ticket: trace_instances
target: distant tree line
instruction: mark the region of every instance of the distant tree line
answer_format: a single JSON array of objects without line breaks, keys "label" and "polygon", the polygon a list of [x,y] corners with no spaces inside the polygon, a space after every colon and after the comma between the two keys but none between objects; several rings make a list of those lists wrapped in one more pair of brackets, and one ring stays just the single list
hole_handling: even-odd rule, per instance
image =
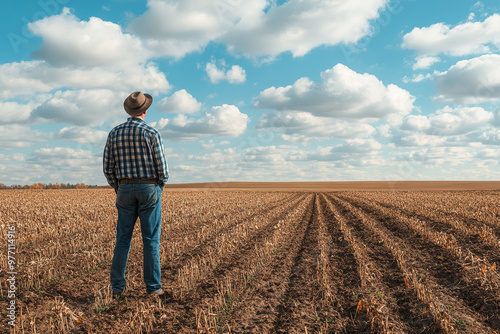
[{"label": "distant tree line", "polygon": [[108,187],[106,186],[90,185],[86,185],[83,183],[72,184],[68,183],[54,183],[56,184],[51,183],[47,184],[41,183],[36,183],[29,185],[13,185],[7,186],[0,182],[0,189],[84,189],[97,188]]}]

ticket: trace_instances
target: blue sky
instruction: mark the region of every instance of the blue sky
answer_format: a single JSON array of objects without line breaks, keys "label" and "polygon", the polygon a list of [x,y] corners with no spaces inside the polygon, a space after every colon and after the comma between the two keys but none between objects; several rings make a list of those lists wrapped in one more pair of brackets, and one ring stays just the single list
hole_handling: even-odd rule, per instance
[{"label": "blue sky", "polygon": [[9,3],[0,20],[2,30],[0,62],[0,111],[3,121],[0,127],[0,182],[5,184],[66,183],[106,184],[102,169],[102,152],[108,131],[128,118],[122,107],[125,97],[136,89],[153,95],[154,101],[145,120],[162,133],[170,170],[170,183],[241,181],[447,180],[500,180],[500,4],[496,1],[412,1],[362,0],[340,1],[299,0],[277,1],[255,0],[183,0],[116,0],[94,1],[58,0],[27,0]]}]

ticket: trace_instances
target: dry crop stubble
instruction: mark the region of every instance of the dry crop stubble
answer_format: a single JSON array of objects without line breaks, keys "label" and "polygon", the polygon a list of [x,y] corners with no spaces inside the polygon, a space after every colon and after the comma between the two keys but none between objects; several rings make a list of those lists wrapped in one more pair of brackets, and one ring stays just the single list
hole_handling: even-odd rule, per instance
[{"label": "dry crop stubble", "polygon": [[[500,258],[500,203],[498,191],[450,191],[340,192],[223,190],[171,190],[163,192],[161,253],[162,282],[168,294],[154,301],[146,295],[142,278],[142,246],[139,223],[134,233],[127,273],[127,290],[123,298],[113,298],[109,289],[109,270],[114,244],[116,222],[115,193],[107,189],[76,190],[2,190],[0,231],[5,235],[9,226],[15,225],[17,258],[16,325],[13,329],[5,321],[0,323],[0,331],[20,333],[101,333],[213,333],[217,332],[276,333],[355,333],[364,332],[387,333],[455,332],[460,333],[500,333],[500,307],[498,262]],[[7,254],[3,251],[0,255],[0,308],[7,308]]]}]

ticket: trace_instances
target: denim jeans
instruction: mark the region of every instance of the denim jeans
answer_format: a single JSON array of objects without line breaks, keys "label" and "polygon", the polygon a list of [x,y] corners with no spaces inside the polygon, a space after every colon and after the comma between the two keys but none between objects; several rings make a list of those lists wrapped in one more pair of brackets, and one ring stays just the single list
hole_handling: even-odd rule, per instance
[{"label": "denim jeans", "polygon": [[126,285],[125,272],[130,248],[132,235],[136,220],[139,216],[143,243],[143,274],[147,292],[152,292],[161,289],[161,281],[160,254],[159,249],[161,229],[161,199],[162,189],[159,185],[153,184],[121,184],[118,189],[116,203],[118,215],[116,241],[110,275],[111,286],[115,292],[120,293],[124,290]]}]

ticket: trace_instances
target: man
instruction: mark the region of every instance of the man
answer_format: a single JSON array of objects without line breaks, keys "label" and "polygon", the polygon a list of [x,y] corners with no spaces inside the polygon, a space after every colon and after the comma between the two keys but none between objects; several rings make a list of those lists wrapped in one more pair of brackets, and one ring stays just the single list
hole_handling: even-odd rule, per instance
[{"label": "man", "polygon": [[147,293],[156,296],[162,295],[160,259],[159,248],[161,228],[161,198],[162,190],[168,178],[168,169],[160,133],[144,121],[145,115],[153,100],[151,95],[140,92],[134,92],[124,100],[124,109],[130,116],[126,122],[115,127],[109,133],[103,156],[103,170],[108,182],[117,192],[116,204],[118,215],[116,241],[110,275],[110,280],[114,295],[118,296],[122,294],[126,285],[125,272],[134,226],[138,216],[140,220],[143,245],[143,274]]}]

